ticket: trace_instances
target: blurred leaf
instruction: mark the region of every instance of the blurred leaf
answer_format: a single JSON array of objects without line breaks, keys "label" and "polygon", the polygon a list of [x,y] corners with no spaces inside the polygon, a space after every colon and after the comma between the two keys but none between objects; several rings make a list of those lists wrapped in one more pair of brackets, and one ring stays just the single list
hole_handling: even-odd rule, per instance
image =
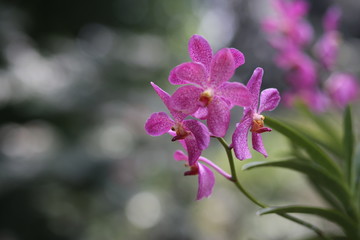
[{"label": "blurred leaf", "polygon": [[307,138],[313,142],[320,145],[321,146],[328,151],[333,154],[340,159],[344,157],[342,149],[338,147],[341,145],[341,144],[331,140],[332,139],[325,137],[327,136],[320,135],[313,131],[307,131],[309,130],[305,127],[292,124],[288,125],[300,132]]},{"label": "blurred leaf", "polygon": [[314,122],[320,130],[322,130],[324,134],[328,136],[330,145],[335,146],[340,146],[341,142],[341,139],[339,135],[334,131],[334,127],[330,125],[328,121],[322,116],[317,115],[312,112],[309,108],[308,106],[301,102],[297,102],[296,105],[298,108],[303,114]]},{"label": "blurred leaf", "polygon": [[280,167],[289,169],[297,171],[302,173],[309,177],[314,184],[318,184],[322,186],[334,195],[343,205],[346,210],[349,207],[351,202],[351,196],[347,186],[343,185],[342,182],[335,178],[333,176],[316,165],[310,162],[294,160],[284,160],[280,161],[275,161],[267,162],[263,161],[259,162],[253,162],[243,165],[242,169],[246,170],[259,167]]},{"label": "blurred leaf", "polygon": [[287,206],[285,207],[271,207],[262,209],[257,212],[260,215],[262,215],[274,213],[278,214],[295,213],[310,214],[315,215],[337,224],[341,227],[346,235],[351,239],[358,239],[357,227],[350,218],[337,211],[330,209],[320,208],[316,207],[298,206]]},{"label": "blurred leaf", "polygon": [[345,174],[347,177],[348,182],[350,186],[353,186],[354,180],[354,175],[353,160],[355,145],[355,139],[353,130],[352,119],[352,115],[350,106],[347,106],[347,107],[344,113],[343,128],[344,126],[343,146],[345,157]]},{"label": "blurred leaf", "polygon": [[341,180],[342,174],[340,170],[333,160],[318,146],[305,137],[304,135],[287,125],[271,118],[267,116],[266,121],[268,126],[276,130],[284,135],[289,138],[289,140],[302,147],[308,153],[312,160],[334,175]]}]

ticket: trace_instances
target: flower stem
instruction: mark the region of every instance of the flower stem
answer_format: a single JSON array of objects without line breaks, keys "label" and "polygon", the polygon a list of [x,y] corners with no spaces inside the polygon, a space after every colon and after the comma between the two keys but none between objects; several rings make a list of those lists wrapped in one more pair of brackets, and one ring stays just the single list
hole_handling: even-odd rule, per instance
[{"label": "flower stem", "polygon": [[[262,208],[268,208],[269,206],[259,201],[248,192],[240,183],[238,179],[235,167],[234,158],[233,159],[232,149],[226,142],[223,138],[219,137],[217,137],[218,140],[224,148],[226,152],[228,158],[231,171],[231,179],[230,179],[243,194],[251,201],[258,206]],[[329,238],[325,236],[321,230],[315,226],[302,220],[287,214],[282,214],[278,213],[276,214],[280,216],[304,226],[312,230],[321,238],[325,240],[330,240]]]}]

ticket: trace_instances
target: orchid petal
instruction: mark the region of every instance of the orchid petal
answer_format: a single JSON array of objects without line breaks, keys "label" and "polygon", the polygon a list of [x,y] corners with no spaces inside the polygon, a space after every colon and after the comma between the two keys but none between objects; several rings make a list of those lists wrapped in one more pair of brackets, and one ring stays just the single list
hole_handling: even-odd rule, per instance
[{"label": "orchid petal", "polygon": [[199,119],[203,120],[206,119],[208,115],[208,111],[207,107],[199,107],[199,108],[192,116]]},{"label": "orchid petal", "polygon": [[154,136],[158,136],[168,132],[174,124],[174,122],[166,113],[162,112],[155,112],[157,113],[153,113],[146,122],[145,125],[145,129],[148,134]]},{"label": "orchid petal", "polygon": [[191,62],[189,63],[184,63],[178,66],[177,66],[175,71],[178,78],[187,82],[188,83],[193,83],[201,86],[201,85],[205,83],[207,74],[206,71],[205,66],[200,63],[195,63]]},{"label": "orchid petal", "polygon": [[242,160],[251,158],[252,156],[248,147],[248,138],[249,128],[251,127],[252,121],[250,114],[246,114],[241,121],[237,126],[235,131],[232,137],[232,145],[234,149],[235,154],[238,159]]},{"label": "orchid petal", "polygon": [[230,51],[234,59],[235,63],[235,68],[237,68],[245,63],[245,59],[244,54],[240,51],[234,48],[230,48]]},{"label": "orchid petal", "polygon": [[169,82],[174,85],[181,85],[189,83],[185,81],[180,79],[176,74],[176,71],[178,66],[174,68],[170,71],[170,73],[168,79]]},{"label": "orchid petal", "polygon": [[209,131],[206,126],[202,123],[196,120],[192,119],[188,120],[185,120],[183,123],[184,126],[191,131],[195,138],[199,149],[203,150],[209,147],[210,139]]},{"label": "orchid petal", "polygon": [[195,112],[200,106],[199,98],[203,90],[197,87],[193,86],[184,86],[179,88],[178,88],[171,97],[171,104],[173,108],[186,114],[191,114]]},{"label": "orchid petal", "polygon": [[259,133],[255,133],[254,131],[252,134],[252,143],[253,149],[264,155],[264,157],[266,157],[268,156],[263,143],[261,134]]},{"label": "orchid petal", "polygon": [[174,159],[177,161],[188,161],[188,158],[184,152],[180,150],[176,150],[173,155]]},{"label": "orchid petal", "polygon": [[235,62],[232,54],[230,50],[226,48],[219,50],[213,58],[211,63],[211,67],[210,82],[213,86],[217,86],[222,85],[220,84],[227,81],[234,75],[235,67]]},{"label": "orchid petal", "polygon": [[226,82],[221,85],[221,87],[217,89],[217,94],[221,96],[229,101],[234,105],[243,106],[249,106],[251,103],[251,95],[248,89],[243,84],[236,82]]},{"label": "orchid petal", "polygon": [[250,107],[251,109],[256,110],[258,105],[259,99],[260,90],[262,82],[263,72],[264,72],[262,68],[259,67],[255,69],[247,85],[247,87],[249,90],[252,96],[252,104]]},{"label": "orchid petal", "polygon": [[264,111],[271,111],[275,109],[278,105],[280,101],[280,95],[277,89],[273,88],[269,88],[262,91],[260,97],[260,101],[259,108],[258,112],[259,114]]},{"label": "orchid petal", "polygon": [[187,117],[187,114],[185,114],[172,108],[171,103],[171,99],[170,95],[154,83],[152,81],[151,84],[155,91],[164,103],[165,105],[168,109],[175,120],[180,121],[181,121]]},{"label": "orchid petal", "polygon": [[193,35],[190,39],[188,44],[188,48],[190,56],[190,57],[194,62],[198,62],[203,64],[204,65],[206,70],[209,71],[210,66],[212,58],[212,50],[210,45],[207,41],[206,39],[199,35]]},{"label": "orchid petal", "polygon": [[208,106],[208,113],[207,124],[210,131],[214,136],[220,137],[224,137],[226,134],[227,130],[229,126],[230,118],[230,106],[224,101],[220,98],[215,96]]},{"label": "orchid petal", "polygon": [[199,149],[198,145],[197,140],[193,134],[189,134],[184,140],[188,154],[188,161],[190,166],[196,163],[202,152],[201,149]]},{"label": "orchid petal", "polygon": [[198,175],[198,187],[197,200],[200,200],[205,197],[209,197],[212,193],[213,188],[215,183],[215,176],[213,172],[206,166],[198,163],[199,174]]}]

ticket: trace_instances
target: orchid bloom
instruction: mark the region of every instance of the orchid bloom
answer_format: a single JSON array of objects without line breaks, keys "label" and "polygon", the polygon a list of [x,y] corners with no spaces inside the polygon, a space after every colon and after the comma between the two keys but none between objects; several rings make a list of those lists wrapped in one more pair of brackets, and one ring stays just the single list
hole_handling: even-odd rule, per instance
[{"label": "orchid bloom", "polygon": [[170,73],[169,80],[171,84],[192,84],[178,88],[171,97],[173,108],[186,114],[191,114],[196,117],[202,119],[207,119],[207,125],[212,135],[219,137],[224,137],[229,126],[230,118],[230,110],[234,105],[243,106],[248,106],[250,103],[250,94],[246,87],[242,84],[237,82],[227,82],[233,76],[235,69],[245,62],[244,56],[240,51],[233,48],[225,48],[220,50],[213,56],[212,50],[208,42],[202,37],[196,34],[190,38],[188,47],[192,62],[183,63],[174,68]]},{"label": "orchid bloom", "polygon": [[262,82],[263,72],[263,68],[256,68],[247,85],[247,87],[251,94],[251,98],[252,104],[248,107],[244,108],[244,114],[240,122],[237,126],[235,131],[232,137],[232,144],[236,157],[241,160],[248,159],[252,156],[248,147],[248,135],[249,129],[252,133],[252,145],[254,149],[262,154],[267,158],[267,153],[264,147],[261,135],[260,134],[264,132],[268,132],[272,130],[264,126],[264,121],[265,117],[260,114],[264,111],[271,111],[275,109],[278,105],[280,100],[280,96],[278,90],[273,88],[265,89],[260,93],[260,89]]},{"label": "orchid bloom", "polygon": [[[276,18],[272,17],[267,19],[263,22],[263,30],[271,34],[273,39],[272,42],[280,40],[281,41],[288,40],[299,47],[308,44],[311,40],[313,36],[313,30],[311,26],[304,18],[308,11],[308,5],[306,1],[300,0],[291,1],[283,0],[273,0],[272,3],[277,14]],[[280,45],[277,46],[281,47]]]},{"label": "orchid bloom", "polygon": [[311,89],[315,87],[317,82],[317,75],[315,62],[307,55],[297,48],[293,46],[291,47],[289,47],[280,52],[275,60],[276,64],[283,69],[287,70],[286,77],[287,82],[291,85],[292,88],[298,90],[307,89]]},{"label": "orchid bloom", "polygon": [[184,176],[194,175],[198,175],[198,190],[196,200],[200,200],[205,197],[209,197],[212,193],[213,188],[215,183],[215,178],[214,174],[211,169],[202,163],[204,163],[211,167],[219,173],[228,179],[231,179],[231,176],[224,171],[210,160],[201,156],[199,158],[194,164],[190,164],[187,156],[181,151],[177,150],[174,154],[174,159],[178,161],[187,161],[186,167],[187,165],[191,170],[184,172]]},{"label": "orchid bloom", "polygon": [[360,90],[360,85],[358,80],[352,75],[344,73],[333,73],[328,79],[325,83],[325,87],[332,101],[338,106],[342,108],[346,106],[349,102],[353,101],[359,98]]},{"label": "orchid bloom", "polygon": [[209,144],[210,140],[209,132],[206,126],[202,123],[194,119],[184,120],[187,115],[172,108],[170,104],[170,95],[153,83],[151,83],[154,89],[166,106],[170,112],[173,118],[172,120],[165,112],[159,112],[153,113],[145,123],[145,129],[149,135],[156,136],[162,135],[170,131],[174,131],[175,135],[172,139],[172,141],[180,140],[184,140],[188,152],[189,160],[189,164],[193,165],[200,156],[203,150],[207,148]]},{"label": "orchid bloom", "polygon": [[335,64],[337,60],[338,53],[341,37],[337,29],[340,20],[341,12],[339,8],[335,7],[330,7],[327,11],[323,19],[323,23],[324,33],[322,37],[318,41],[315,45],[314,50],[315,53],[322,65],[327,69],[331,69]]}]

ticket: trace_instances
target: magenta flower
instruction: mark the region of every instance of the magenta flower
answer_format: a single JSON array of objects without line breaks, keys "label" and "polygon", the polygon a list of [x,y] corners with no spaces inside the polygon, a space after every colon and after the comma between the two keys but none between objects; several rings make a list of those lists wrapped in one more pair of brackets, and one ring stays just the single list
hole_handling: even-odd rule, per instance
[{"label": "magenta flower", "polygon": [[224,171],[210,160],[200,156],[197,162],[192,165],[189,163],[188,158],[182,151],[178,150],[174,154],[174,159],[178,161],[187,161],[187,166],[191,169],[183,174],[186,176],[193,175],[198,175],[198,187],[197,200],[200,200],[205,197],[209,197],[211,195],[215,182],[215,178],[214,173],[210,169],[210,168],[200,162],[205,163],[210,166],[219,173],[228,179],[231,179],[231,176]]},{"label": "magenta flower", "polygon": [[193,35],[189,41],[189,48],[190,58],[194,61],[181,64],[174,68],[171,72],[169,78],[170,83],[175,84],[192,84],[179,87],[171,97],[173,108],[186,114],[191,114],[200,119],[207,119],[207,125],[213,136],[224,137],[228,128],[230,120],[230,110],[234,105],[243,106],[248,106],[250,103],[249,98],[250,94],[246,87],[242,84],[237,82],[227,82],[233,75],[236,68],[245,62],[243,54],[239,50],[226,48],[220,50],[213,56],[211,47],[207,41],[202,37],[198,35]]},{"label": "magenta flower", "polygon": [[328,79],[325,83],[325,87],[331,99],[336,105],[340,107],[344,107],[350,102],[355,100],[359,98],[360,92],[360,86],[358,80],[352,75],[344,73],[333,73]]},{"label": "magenta flower", "polygon": [[331,32],[326,32],[318,41],[315,45],[314,50],[317,57],[323,66],[327,69],[332,69],[335,64],[336,64],[338,53],[340,41],[340,34],[336,31],[329,31]]},{"label": "magenta flower", "polygon": [[333,31],[337,31],[341,15],[341,9],[335,6],[333,6],[328,9],[323,19],[323,27],[325,31],[326,32]]},{"label": "magenta flower", "polygon": [[203,150],[207,148],[209,144],[210,140],[209,132],[206,126],[202,123],[194,119],[184,120],[187,115],[176,110],[171,107],[170,102],[170,98],[169,94],[153,83],[151,83],[154,89],[159,96],[162,100],[170,112],[173,118],[172,120],[165,112],[159,112],[153,113],[145,123],[145,129],[149,135],[158,136],[169,132],[170,131],[174,131],[175,135],[172,139],[172,141],[180,140],[184,140],[188,152],[189,160],[189,164],[193,165],[200,156]]},{"label": "magenta flower", "polygon": [[285,78],[292,88],[297,90],[304,89],[315,88],[317,80],[317,75],[316,66],[314,62],[311,58],[296,47],[289,47],[280,52],[275,60],[276,64],[283,69],[286,70]]},{"label": "magenta flower", "polygon": [[322,37],[318,41],[315,45],[314,50],[317,57],[322,65],[327,69],[332,69],[335,64],[337,60],[338,53],[340,41],[341,39],[340,35],[337,30],[338,25],[341,14],[340,8],[334,7],[330,7],[327,11],[323,19],[323,23],[324,33]]},{"label": "magenta flower", "polygon": [[248,159],[252,156],[248,147],[248,135],[249,129],[252,133],[252,145],[254,149],[262,154],[267,158],[267,153],[264,147],[261,135],[261,133],[271,131],[271,129],[264,126],[264,116],[260,114],[264,111],[271,111],[275,109],[278,105],[280,100],[280,96],[278,90],[273,88],[265,89],[260,93],[261,83],[262,85],[263,69],[261,68],[256,68],[247,85],[247,87],[251,93],[251,98],[252,104],[248,107],[244,107],[244,114],[240,122],[237,126],[235,131],[232,137],[232,144],[236,157],[241,160]]},{"label": "magenta flower", "polygon": [[[313,36],[313,30],[311,26],[304,18],[308,11],[308,5],[306,1],[298,0],[294,1],[274,0],[272,2],[274,7],[277,14],[276,18],[272,17],[267,19],[263,22],[263,29],[272,36],[270,42],[282,41],[280,42],[288,41],[297,46],[302,46],[309,43]],[[280,47],[280,45],[276,45]]]},{"label": "magenta flower", "polygon": [[295,92],[293,91],[283,93],[282,97],[282,101],[286,106],[290,107],[294,106],[294,105],[296,101],[300,101],[305,104],[312,110],[315,112],[324,112],[327,108],[329,105],[329,98],[321,91],[317,88],[311,88],[307,89],[302,89]]}]

